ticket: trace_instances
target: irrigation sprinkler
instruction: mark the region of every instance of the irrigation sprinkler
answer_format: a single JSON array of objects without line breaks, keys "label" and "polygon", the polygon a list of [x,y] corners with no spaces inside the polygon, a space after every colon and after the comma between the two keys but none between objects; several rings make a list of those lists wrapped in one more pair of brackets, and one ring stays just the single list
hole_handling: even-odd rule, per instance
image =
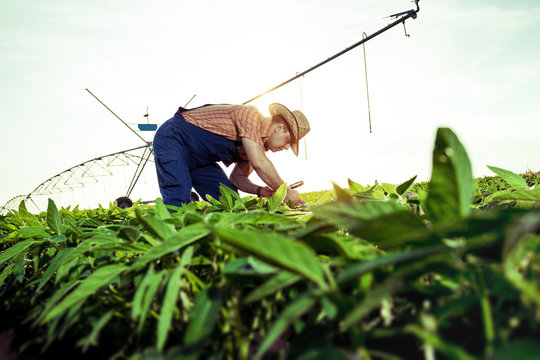
[{"label": "irrigation sprinkler", "polygon": [[[48,179],[27,195],[19,195],[8,201],[0,210],[2,212],[8,209],[15,209],[18,204],[14,203],[20,199],[29,200],[35,204],[32,196],[45,195],[72,190],[78,187],[84,187],[89,180],[95,184],[98,176],[109,176],[113,174],[107,169],[110,164],[104,163],[105,159],[122,159],[124,163],[133,162],[136,157],[136,169],[126,193],[126,196],[118,198],[123,201],[127,198],[123,205],[129,204],[129,197],[138,181],[147,163],[153,161],[153,150],[151,141],[147,141],[133,129],[88,89],[85,90],[90,94],[146,144],[137,148],[99,157],[80,164],[62,172]],[[391,15],[386,18],[396,18],[392,23],[369,35],[364,33],[361,40],[336,54],[270,89],[242,103],[247,104],[301,77],[372,39],[399,24],[403,24],[406,36],[408,36],[405,26],[405,21],[411,18],[415,19],[420,9],[418,4],[420,0],[413,0],[417,8]],[[139,131],[153,131],[157,130],[157,124],[150,124],[147,110],[147,124],[139,124]],[[302,180],[289,186],[292,188],[296,188],[304,184]],[[143,155],[132,156],[132,152],[143,150]],[[103,171],[98,175],[92,172],[96,169]],[[184,107],[196,96],[194,94]]]}]

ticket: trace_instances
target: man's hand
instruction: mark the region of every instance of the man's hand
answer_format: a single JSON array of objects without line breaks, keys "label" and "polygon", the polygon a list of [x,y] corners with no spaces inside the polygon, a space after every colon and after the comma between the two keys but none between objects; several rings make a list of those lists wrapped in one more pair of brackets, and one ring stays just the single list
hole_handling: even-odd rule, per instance
[{"label": "man's hand", "polygon": [[260,187],[260,190],[258,191],[258,195],[262,197],[270,197],[276,192],[269,187],[267,186],[265,187]]},{"label": "man's hand", "polygon": [[290,189],[288,186],[287,190],[287,194],[284,200],[285,201],[289,200],[289,199],[293,201],[295,205],[298,205],[305,204],[305,203],[300,197],[299,193],[296,190]]}]

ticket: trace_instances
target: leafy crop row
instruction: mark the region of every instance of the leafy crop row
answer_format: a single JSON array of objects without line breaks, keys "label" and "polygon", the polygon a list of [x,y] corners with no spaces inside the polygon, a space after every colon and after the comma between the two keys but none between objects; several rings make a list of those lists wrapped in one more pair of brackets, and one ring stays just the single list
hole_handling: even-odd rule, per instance
[{"label": "leafy crop row", "polygon": [[527,184],[523,177],[502,169],[492,168],[508,185],[502,190],[482,192],[475,186],[467,154],[453,131],[439,128],[433,153],[433,174],[427,188],[413,187],[415,177],[399,185],[382,184],[366,187],[349,180],[349,188],[312,196],[307,206],[295,208],[284,203],[285,187],[280,188],[272,198],[241,197],[223,186],[220,198],[187,205],[172,212],[158,199],[155,206],[85,210],[58,209],[51,200],[46,214],[30,215],[22,202],[19,209],[0,219],[0,284],[2,331],[11,331],[14,337],[13,350],[25,357],[73,356],[78,358],[153,359],[199,358],[384,359],[441,358],[460,359],[490,358],[501,359],[533,359],[539,353],[540,317],[540,234],[540,187]]}]

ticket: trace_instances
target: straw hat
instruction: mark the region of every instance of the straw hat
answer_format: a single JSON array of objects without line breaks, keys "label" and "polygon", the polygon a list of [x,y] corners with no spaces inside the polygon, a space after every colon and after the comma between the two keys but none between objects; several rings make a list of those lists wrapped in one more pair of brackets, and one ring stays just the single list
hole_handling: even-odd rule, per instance
[{"label": "straw hat", "polygon": [[296,110],[292,112],[283,105],[278,103],[274,103],[269,106],[270,115],[278,115],[285,121],[290,131],[291,135],[291,148],[294,154],[298,157],[298,144],[299,140],[305,136],[310,130],[310,126],[308,121],[304,114],[300,111]]}]

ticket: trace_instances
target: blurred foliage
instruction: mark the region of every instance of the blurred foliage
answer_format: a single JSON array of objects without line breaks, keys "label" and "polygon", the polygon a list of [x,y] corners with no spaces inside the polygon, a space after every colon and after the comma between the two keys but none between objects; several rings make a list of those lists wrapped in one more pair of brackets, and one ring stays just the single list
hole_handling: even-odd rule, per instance
[{"label": "blurred foliage", "polygon": [[537,173],[521,176],[500,168],[490,167],[498,176],[473,180],[466,151],[450,129],[440,128],[437,133],[433,155],[433,171],[430,183],[415,183],[416,176],[398,185],[379,183],[367,187],[349,179],[349,188],[301,194],[308,204],[297,207],[284,203],[285,187],[280,188],[272,198],[243,197],[223,186],[219,199],[191,203],[178,208],[165,206],[158,198],[154,206],[135,204],[127,210],[113,205],[90,210],[58,209],[51,200],[46,213],[30,214],[24,204],[0,218],[0,268],[1,330],[14,333],[13,351],[21,358],[73,357],[83,359],[280,359],[435,359],[533,359],[538,355],[540,330],[540,197]]}]

